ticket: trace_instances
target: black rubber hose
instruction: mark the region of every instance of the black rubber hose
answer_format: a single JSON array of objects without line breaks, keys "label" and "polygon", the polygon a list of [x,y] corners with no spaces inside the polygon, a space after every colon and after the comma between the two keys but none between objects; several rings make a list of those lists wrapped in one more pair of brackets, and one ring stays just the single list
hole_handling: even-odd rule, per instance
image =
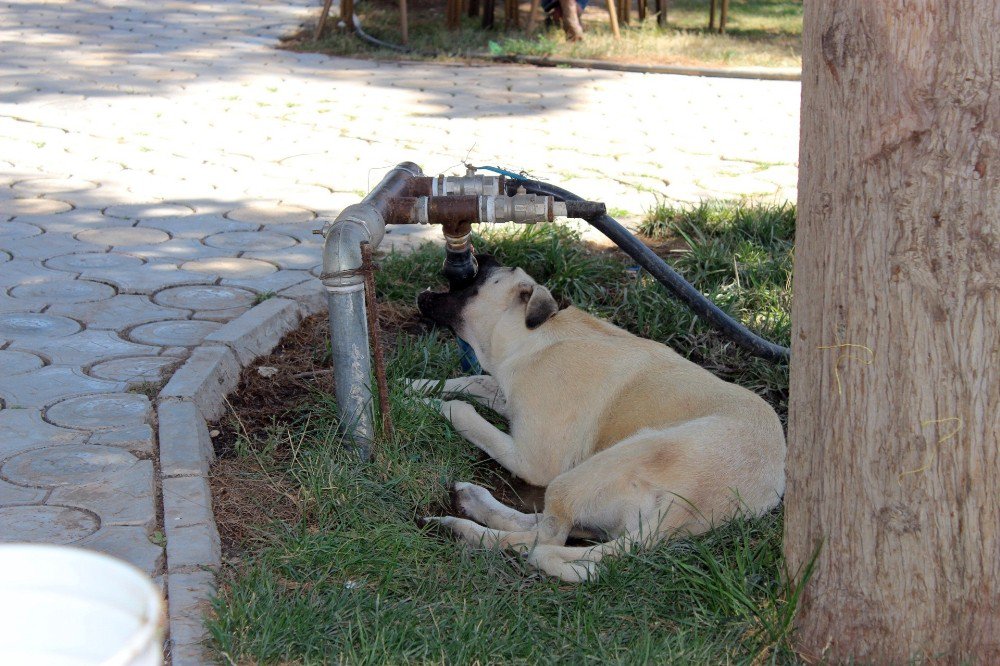
[{"label": "black rubber hose", "polygon": [[360,20],[357,14],[352,14],[352,26],[355,33],[359,38],[375,46],[385,48],[403,53],[415,53],[415,51],[409,47],[387,42],[376,38],[364,31]]},{"label": "black rubber hose", "polygon": [[[774,362],[786,362],[790,356],[790,350],[762,338],[731,317],[695,288],[650,249],[635,237],[623,226],[605,212],[598,212],[588,217],[582,217],[593,227],[605,235],[695,313],[708,322],[725,337],[752,355]],[[517,177],[516,182],[507,181],[511,194],[521,185],[530,193],[553,196],[559,200],[568,202],[583,201],[581,197],[560,187],[544,182]]]}]

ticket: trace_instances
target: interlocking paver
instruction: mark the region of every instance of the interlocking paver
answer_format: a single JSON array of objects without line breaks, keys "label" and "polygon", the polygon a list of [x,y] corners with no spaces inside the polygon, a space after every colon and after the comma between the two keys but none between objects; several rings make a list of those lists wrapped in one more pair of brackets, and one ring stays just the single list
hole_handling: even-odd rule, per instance
[{"label": "interlocking paver", "polygon": [[89,371],[91,375],[100,378],[125,382],[130,385],[146,383],[156,383],[162,380],[165,374],[178,365],[178,360],[174,358],[158,356],[140,356],[119,358],[104,361],[94,364]]},{"label": "interlocking paver", "polygon": [[63,427],[90,430],[99,430],[119,428],[147,423],[151,420],[152,407],[147,396],[136,393],[108,393],[89,396],[83,396],[65,399],[47,408],[45,416],[47,420],[55,425]]},{"label": "interlocking paver", "polygon": [[[138,460],[131,465],[118,467],[115,472],[88,482],[77,481],[72,485],[61,486],[54,489],[47,500],[48,503],[83,508],[100,516],[103,525],[133,525],[141,527],[148,533],[152,531],[156,523],[154,467],[151,460]],[[103,446],[97,448],[108,450],[118,450]]]},{"label": "interlocking paver", "polygon": [[[137,226],[154,228],[169,232],[174,239],[190,239],[201,240],[216,234],[224,234],[228,232],[243,233],[256,231],[260,225],[255,223],[249,223],[231,220],[216,214],[197,214],[184,217],[147,219],[139,222]],[[231,249],[229,246],[206,242],[209,246]],[[263,238],[260,242],[267,242]]]},{"label": "interlocking paver", "polygon": [[88,329],[108,329],[120,331],[145,323],[169,319],[186,319],[190,314],[190,310],[166,307],[153,303],[148,296],[132,294],[121,294],[107,300],[85,303],[52,305],[45,313],[59,315],[73,319],[86,325]]},{"label": "interlocking paver", "polygon": [[0,479],[0,507],[5,506],[13,506],[29,504],[39,504],[43,502],[48,493],[47,489],[32,487],[26,487],[12,484]]},{"label": "interlocking paver", "polygon": [[7,377],[0,377],[0,398],[4,399],[6,408],[0,412],[13,411],[30,407],[43,407],[65,397],[100,392],[120,392],[126,389],[125,383],[98,379],[84,375],[80,368],[68,366],[47,366],[38,370]]},{"label": "interlocking paver", "polygon": [[272,263],[255,259],[233,258],[220,258],[184,262],[180,267],[184,270],[220,276],[231,279],[251,279],[265,276],[276,271],[277,267]]},{"label": "interlocking paver", "polygon": [[10,376],[19,374],[39,368],[44,365],[44,361],[37,355],[13,350],[0,350],[0,365],[4,370],[5,374]]},{"label": "interlocking paver", "polygon": [[[433,174],[471,162],[523,169],[638,217],[660,198],[681,202],[754,192],[795,200],[799,84],[505,66],[471,68],[458,64],[373,62],[275,50],[276,39],[316,12],[316,2],[256,0],[98,2],[94,0],[7,0],[0,17],[0,268],[0,463],[60,458],[78,449],[92,458],[117,458],[120,478],[76,476],[64,468],[58,487],[32,485],[59,475],[59,466],[24,468],[29,486],[0,480],[0,537],[84,545],[128,559],[152,575],[169,574],[173,664],[203,663],[201,613],[213,576],[191,567],[218,558],[204,476],[204,462],[174,456],[170,487],[201,502],[198,522],[167,531],[168,553],[147,538],[155,524],[152,431],[140,397],[126,399],[140,415],[60,417],[60,411],[93,400],[114,402],[129,385],[161,381],[190,356],[193,360],[172,385],[213,415],[221,410],[220,394],[234,385],[237,367],[274,341],[269,326],[298,309],[272,301],[192,352],[208,335],[255,303],[257,294],[278,293],[309,313],[324,308],[326,295],[317,278],[322,241],[310,232],[372,188],[392,164],[411,158]],[[435,228],[390,229],[382,247],[403,250],[440,235]],[[46,414],[77,428],[61,428],[42,419]]]},{"label": "interlocking paver", "polygon": [[41,415],[40,409],[7,409],[0,410],[0,461],[18,453],[40,447],[78,444],[85,442],[86,434],[79,431],[60,428],[45,422]]},{"label": "interlocking paver", "polygon": [[78,239],[94,244],[120,248],[124,247],[146,245],[165,242],[170,239],[169,234],[161,230],[142,227],[112,227],[114,228],[86,230],[77,235]]},{"label": "interlocking paver", "polygon": [[197,311],[208,310],[226,310],[248,306],[252,304],[256,296],[253,292],[243,289],[218,285],[205,285],[203,286],[175,287],[161,291],[154,295],[153,301],[159,304],[167,306],[189,308]]},{"label": "interlocking paver", "polygon": [[93,280],[106,282],[116,287],[120,294],[150,294],[166,287],[182,285],[207,284],[214,282],[216,278],[210,275],[183,270],[174,263],[155,261],[150,261],[138,269],[134,267],[102,268],[91,268],[81,272],[81,277]]},{"label": "interlocking paver", "polygon": [[111,430],[94,432],[87,441],[88,444],[123,448],[140,458],[147,459],[151,458],[154,452],[154,436],[152,428],[148,423]]},{"label": "interlocking paver", "polygon": [[152,577],[162,568],[164,555],[164,548],[153,544],[150,540],[146,529],[142,527],[130,526],[118,526],[106,525],[91,535],[79,541],[75,545],[91,549],[111,555],[130,562]]},{"label": "interlocking paver", "polygon": [[15,221],[9,221],[0,226],[0,243],[12,246],[14,241],[41,234],[43,231],[40,227],[28,223]]},{"label": "interlocking paver", "polygon": [[13,506],[0,506],[0,541],[18,542],[22,541],[58,544],[71,544],[95,533],[101,524],[97,514],[77,508],[61,506],[29,505],[15,505]]},{"label": "interlocking paver", "polygon": [[103,283],[89,281],[63,278],[64,279],[52,279],[24,282],[12,288],[9,293],[12,297],[32,301],[40,301],[47,304],[78,303],[104,300],[115,295],[115,289]]},{"label": "interlocking paver", "polygon": [[0,217],[15,218],[19,216],[60,213],[71,210],[72,206],[64,202],[52,199],[29,198],[6,200],[0,203]]},{"label": "interlocking paver", "polygon": [[204,243],[213,247],[238,251],[262,251],[282,249],[296,245],[298,242],[294,237],[269,231],[233,231],[222,233],[218,233],[204,238]]},{"label": "interlocking paver", "polygon": [[285,270],[276,271],[262,277],[253,277],[223,278],[220,284],[247,288],[261,293],[274,293],[306,281],[313,277],[308,271],[284,269]]},{"label": "interlocking paver", "polygon": [[63,234],[56,232],[48,232],[17,239],[16,243],[9,243],[8,247],[13,255],[20,259],[26,259],[47,260],[59,254],[70,255],[74,253],[91,252],[103,250],[101,246],[79,241],[69,234]]},{"label": "interlocking paver", "polygon": [[132,329],[129,337],[134,341],[146,344],[170,346],[193,346],[198,344],[208,335],[217,329],[221,325],[215,322],[183,320],[173,320],[145,324]]},{"label": "interlocking paver", "polygon": [[86,366],[106,358],[121,356],[131,356],[147,354],[155,354],[161,351],[159,347],[138,344],[121,339],[116,331],[92,329],[64,337],[42,341],[20,340],[13,342],[10,349],[35,352],[45,357],[53,364],[65,366]]},{"label": "interlocking paver", "polygon": [[0,468],[3,477],[19,485],[55,488],[64,486],[73,487],[80,483],[88,484],[113,476],[120,476],[123,470],[133,466],[138,460],[130,453],[114,448],[84,445],[65,446],[40,448],[17,455],[7,460]]},{"label": "interlocking paver", "polygon": [[27,314],[9,313],[0,315],[0,339],[13,340],[33,341],[64,337],[77,332],[81,328],[78,322],[68,318],[47,314]]}]

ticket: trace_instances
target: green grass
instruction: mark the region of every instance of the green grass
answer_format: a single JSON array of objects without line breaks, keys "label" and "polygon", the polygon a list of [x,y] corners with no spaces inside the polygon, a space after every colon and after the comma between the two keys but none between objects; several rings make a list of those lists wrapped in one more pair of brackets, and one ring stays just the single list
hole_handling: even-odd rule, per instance
[{"label": "green grass", "polygon": [[[388,367],[396,436],[378,438],[372,463],[360,464],[337,442],[334,400],[318,392],[308,406],[258,440],[239,442],[234,454],[253,462],[258,474],[296,499],[302,520],[264,524],[237,564],[225,568],[213,618],[207,623],[222,663],[591,663],[748,664],[796,662],[788,640],[797,589],[787,584],[781,554],[781,511],[753,520],[737,520],[709,534],[603,561],[598,581],[582,585],[561,584],[529,570],[516,555],[494,552],[469,552],[439,533],[416,526],[415,517],[448,509],[448,484],[470,478],[495,488],[504,478],[438,415],[403,392],[400,380],[406,377],[444,377],[458,374],[458,352],[449,335],[435,331],[420,335],[400,335]],[[682,353],[706,362],[715,372],[760,392],[783,414],[787,395],[787,371],[752,359],[715,336],[618,255],[593,251],[563,227],[543,226],[489,232],[476,238],[476,246],[527,270],[556,294],[645,336],[669,342]],[[670,255],[671,261],[699,287],[750,325],[786,345],[794,210],[737,204],[707,204],[691,210],[663,206],[649,213],[644,230],[687,247]],[[411,303],[418,290],[440,282],[441,249],[428,245],[412,254],[385,256],[377,281],[381,299]],[[266,510],[270,497],[255,497]]]},{"label": "green grass", "polygon": [[[670,4],[667,30],[659,29],[651,7],[646,22],[639,22],[635,8],[631,24],[621,26],[622,39],[616,40],[611,34],[605,2],[593,2],[582,16],[586,36],[582,42],[568,43],[560,29],[539,27],[532,35],[523,30],[503,30],[503,9],[498,7],[497,30],[484,32],[479,26],[479,19],[463,17],[462,28],[451,32],[445,29],[444,4],[411,4],[409,15],[410,46],[417,52],[404,55],[360,41],[348,32],[333,28],[321,42],[303,41],[295,48],[341,55],[366,55],[390,59],[428,57],[420,53],[436,53],[438,59],[468,58],[488,52],[494,55],[524,55],[592,59],[645,64],[733,66],[800,67],[801,61],[802,0],[732,0],[726,34],[722,35],[707,30],[708,6],[707,0],[673,0]],[[385,41],[400,42],[397,3],[380,0],[360,3],[357,10],[367,32]],[[522,25],[526,25],[528,3],[522,2]]]}]

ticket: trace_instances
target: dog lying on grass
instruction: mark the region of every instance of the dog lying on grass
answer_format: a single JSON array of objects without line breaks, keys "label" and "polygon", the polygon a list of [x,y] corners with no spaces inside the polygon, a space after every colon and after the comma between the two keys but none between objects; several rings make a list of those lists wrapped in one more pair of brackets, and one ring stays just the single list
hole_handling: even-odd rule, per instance
[{"label": "dog lying on grass", "polygon": [[[478,414],[470,403],[457,400],[434,401],[458,432],[519,478],[546,488],[543,513],[525,514],[498,502],[485,488],[469,483],[454,484],[458,505],[469,519],[450,516],[426,518],[445,526],[473,547],[508,548],[523,553],[532,566],[568,582],[593,578],[601,558],[682,534],[697,534],[740,514],[761,515],[777,505],[784,490],[785,441],[779,418],[771,407],[751,391],[719,379],[662,344],[638,337],[573,307],[560,310],[551,293],[518,268],[502,267],[489,255],[479,255],[479,275],[471,286],[457,291],[419,294],[418,307],[425,317],[452,330],[471,345],[487,375],[445,380],[445,396],[464,394],[486,403],[510,421],[510,435],[503,433]],[[594,546],[566,547],[569,536],[612,539]],[[411,386],[420,390],[440,384],[437,380],[415,380]]]}]

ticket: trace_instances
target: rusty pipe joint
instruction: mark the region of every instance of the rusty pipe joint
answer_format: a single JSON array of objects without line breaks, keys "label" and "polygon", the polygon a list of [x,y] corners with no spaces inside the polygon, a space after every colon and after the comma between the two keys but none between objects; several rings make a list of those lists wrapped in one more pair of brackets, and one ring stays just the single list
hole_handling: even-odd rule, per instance
[{"label": "rusty pipe joint", "polygon": [[385,224],[440,224],[446,227],[446,235],[459,235],[454,233],[449,233],[447,227],[460,224],[485,223],[513,223],[530,224],[552,221],[556,217],[564,217],[567,213],[567,203],[556,201],[550,196],[522,193],[511,195],[467,195],[396,197],[388,205]]}]

